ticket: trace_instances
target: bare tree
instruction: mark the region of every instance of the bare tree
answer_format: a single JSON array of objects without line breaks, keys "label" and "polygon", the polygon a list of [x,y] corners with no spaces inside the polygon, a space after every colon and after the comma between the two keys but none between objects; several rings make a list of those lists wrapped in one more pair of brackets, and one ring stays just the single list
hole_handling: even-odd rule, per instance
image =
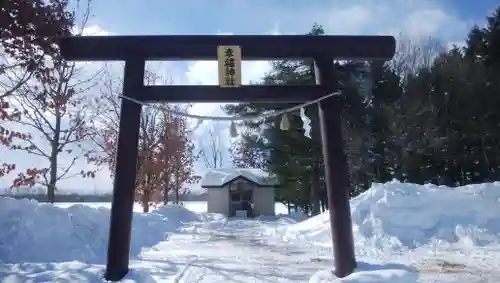
[{"label": "bare tree", "polygon": [[[20,175],[14,181],[13,186],[21,186],[27,184],[27,179],[33,184],[38,183],[47,188],[48,202],[55,202],[55,193],[58,181],[79,175],[83,177],[93,177],[95,172],[74,172],[74,166],[79,158],[84,156],[86,150],[84,144],[91,134],[89,125],[96,113],[89,91],[96,86],[99,71],[91,74],[85,74],[85,68],[78,67],[76,63],[63,60],[53,60],[53,66],[37,76],[36,79],[28,81],[17,87],[15,94],[11,97],[21,112],[21,118],[13,122],[25,127],[30,134],[36,138],[25,140],[26,146],[17,146],[12,148],[46,159],[48,163],[48,167],[36,169],[36,174]],[[82,28],[86,23],[91,8],[87,5],[82,18]],[[69,163],[63,163],[61,159],[63,154],[67,154],[70,159]],[[13,78],[17,81],[23,81],[24,73],[21,78]]]},{"label": "bare tree", "polygon": [[221,168],[225,165],[226,149],[226,144],[221,136],[222,128],[220,123],[215,123],[208,131],[206,136],[202,137],[199,144],[200,148],[201,148],[199,153],[207,168],[213,168],[211,169]]},{"label": "bare tree", "polygon": [[420,69],[430,68],[433,62],[445,49],[442,43],[436,42],[429,38],[425,41],[416,42],[406,38],[402,37],[397,43],[395,56],[387,63],[401,79],[405,79],[409,75],[417,74]]},{"label": "bare tree", "polygon": [[[63,179],[73,177],[78,174],[85,176],[93,176],[88,172],[71,172],[77,160],[85,154],[82,142],[88,139],[92,131],[89,131],[89,122],[95,113],[91,108],[91,104],[86,95],[91,88],[95,86],[95,79],[96,75],[83,79],[76,80],[80,70],[72,63],[64,62],[55,66],[53,70],[55,80],[36,84],[26,84],[21,87],[14,98],[23,114],[21,118],[17,123],[26,126],[33,135],[38,135],[40,139],[26,140],[29,146],[24,148],[17,148],[34,155],[46,158],[49,165],[40,171],[42,179],[39,183],[47,187],[48,201],[53,202],[55,197],[56,183]],[[71,161],[67,164],[61,164],[59,159],[63,151],[71,156]],[[15,185],[20,185],[24,182],[21,177]]]},{"label": "bare tree", "polygon": [[[68,9],[68,1],[64,0],[45,1],[41,0],[26,1],[22,0],[9,0],[0,10],[0,21],[2,25],[0,44],[0,145],[11,149],[23,146],[17,141],[25,141],[31,139],[28,133],[20,132],[18,127],[10,128],[10,122],[19,120],[21,114],[15,107],[11,107],[10,97],[16,94],[22,86],[31,80],[45,80],[50,79],[52,65],[51,61],[59,61],[59,51],[56,42],[58,37],[70,34],[75,21],[75,14]],[[32,168],[18,174],[19,179],[27,180],[23,185],[30,185],[38,174],[38,170]],[[4,176],[10,172],[17,171],[15,164],[2,163],[0,170],[0,177]]]},{"label": "bare tree", "polygon": [[[136,184],[136,200],[141,203],[145,212],[149,211],[150,206],[160,202],[163,193],[163,201],[167,204],[169,191],[174,190],[177,202],[183,185],[196,180],[193,168],[195,159],[192,142],[188,137],[187,124],[186,118],[169,114],[169,109],[179,112],[187,111],[190,106],[173,105],[165,104],[161,108],[145,107],[143,110],[140,123],[139,150]],[[92,138],[97,148],[86,156],[88,161],[99,166],[108,166],[112,175],[115,164],[116,148],[119,127],[120,105],[120,100],[118,96],[122,90],[122,82],[114,77],[108,70],[103,76],[104,82],[100,99],[105,109],[97,119],[95,126],[95,134]],[[145,83],[150,85],[162,79],[147,69],[145,75]]]},{"label": "bare tree", "polygon": [[166,126],[160,118],[162,113],[158,109],[152,108],[145,108],[141,116],[140,127],[139,148],[136,185],[136,200],[142,204],[144,212],[148,212],[150,206],[160,202],[161,200],[161,192],[163,185],[163,175],[166,168],[162,159],[163,155],[159,147],[163,142],[163,133]]}]

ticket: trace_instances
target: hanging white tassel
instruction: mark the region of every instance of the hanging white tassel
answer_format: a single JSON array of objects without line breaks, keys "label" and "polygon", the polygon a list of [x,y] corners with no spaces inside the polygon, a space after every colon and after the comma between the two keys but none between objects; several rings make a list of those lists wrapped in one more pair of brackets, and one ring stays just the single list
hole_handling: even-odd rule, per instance
[{"label": "hanging white tassel", "polygon": [[290,126],[290,124],[286,113],[285,112],[282,116],[282,118],[280,124],[280,129],[284,131],[285,131],[289,130]]},{"label": "hanging white tassel", "polygon": [[305,108],[300,108],[300,115],[301,119],[303,122],[304,136],[311,139],[311,131],[312,127],[311,126],[311,122],[310,118],[306,115],[305,110]]}]

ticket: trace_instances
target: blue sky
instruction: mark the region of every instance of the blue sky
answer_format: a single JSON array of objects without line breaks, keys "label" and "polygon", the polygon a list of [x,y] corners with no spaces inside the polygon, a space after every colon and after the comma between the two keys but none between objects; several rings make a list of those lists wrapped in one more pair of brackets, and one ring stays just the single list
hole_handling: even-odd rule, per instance
[{"label": "blue sky", "polygon": [[302,32],[307,30],[315,20],[326,26],[336,12],[350,9],[354,7],[368,7],[375,15],[381,8],[392,10],[392,15],[399,15],[392,19],[384,18],[379,20],[388,23],[411,13],[426,9],[435,9],[442,10],[450,17],[466,22],[481,20],[494,9],[498,2],[494,0],[464,1],[444,0],[440,1],[410,0],[405,1],[385,0],[380,1],[368,0],[363,1],[355,0],[318,0],[308,1],[274,0],[220,0],[216,1],[202,0],[181,1],[177,0],[164,1],[160,0],[147,0],[148,6],[145,1],[131,0],[94,0],[93,9],[96,15],[95,23],[103,27],[120,33],[133,34],[167,34],[171,33],[208,34],[221,30],[237,33],[261,33],[273,29],[275,25],[279,25],[285,32]]},{"label": "blue sky", "polygon": [[[323,26],[328,34],[381,34],[402,35],[413,40],[433,38],[438,39],[445,44],[462,44],[468,31],[473,24],[484,25],[484,19],[493,12],[499,0],[458,1],[450,0],[363,0],[311,0],[307,1],[293,0],[119,0],[92,0],[92,16],[87,26],[90,33],[131,35],[204,34],[229,33],[234,34],[299,34],[308,32],[315,21]],[[217,66],[215,62],[171,62],[163,64],[162,71],[172,78],[174,84],[217,84]],[[73,189],[110,190],[112,183],[107,170],[102,170],[95,180],[68,180],[61,184],[61,190]],[[245,62],[242,71],[244,81],[259,80],[269,68],[268,62]],[[219,105],[198,104],[193,107],[192,112],[203,115],[222,115]],[[207,122],[195,132],[193,137],[199,148],[203,148],[202,142],[212,124]],[[34,159],[4,151],[0,148],[1,157],[8,157],[18,162],[23,162],[32,167]],[[223,136],[222,140],[230,141],[228,131],[221,130],[218,134]],[[198,173],[202,174],[206,166],[200,161],[196,166]],[[8,183],[0,178],[0,186],[5,187]],[[77,165],[83,168],[87,165],[82,161]],[[217,129],[229,128],[223,125]]]},{"label": "blue sky", "polygon": [[[442,0],[407,0],[403,1],[389,0],[314,0],[310,1],[272,0],[152,0],[145,1],[132,0],[93,0],[92,10],[94,15],[90,23],[112,33],[123,34],[212,34],[221,32],[239,34],[258,34],[275,32],[286,33],[306,33],[315,21],[324,26],[327,32],[333,34],[393,34],[402,33],[411,37],[433,36],[447,42],[458,42],[464,39],[466,31],[474,24],[482,24],[486,15],[491,14],[498,2],[494,0],[466,1]],[[181,70],[186,70],[187,64],[176,64]]]}]

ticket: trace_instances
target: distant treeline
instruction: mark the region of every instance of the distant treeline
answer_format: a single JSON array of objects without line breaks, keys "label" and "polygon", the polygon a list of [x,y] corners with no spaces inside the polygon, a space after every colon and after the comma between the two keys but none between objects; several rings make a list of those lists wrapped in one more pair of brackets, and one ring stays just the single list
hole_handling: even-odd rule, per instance
[{"label": "distant treeline", "polygon": [[[112,198],[112,194],[104,195],[79,195],[75,194],[59,195],[56,194],[55,198],[55,202],[111,202]],[[2,197],[9,197],[17,199],[31,199],[36,200],[40,202],[47,202],[48,199],[46,194],[3,194]]]},{"label": "distant treeline", "polygon": [[[97,195],[67,194],[68,195],[60,194],[56,194],[55,198],[55,202],[92,202],[96,203],[103,202],[112,202],[112,195],[110,194]],[[48,199],[46,194],[0,194],[0,197],[9,197],[17,199],[32,199],[36,200],[40,202],[47,202]],[[180,201],[206,201],[206,195],[185,194],[187,195],[180,195]]]}]

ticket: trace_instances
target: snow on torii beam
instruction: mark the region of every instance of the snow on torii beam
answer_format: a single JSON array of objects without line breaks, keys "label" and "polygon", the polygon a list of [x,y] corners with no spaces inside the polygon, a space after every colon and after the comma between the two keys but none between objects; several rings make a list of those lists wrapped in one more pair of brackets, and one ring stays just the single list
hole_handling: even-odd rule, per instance
[{"label": "snow on torii beam", "polygon": [[[333,60],[390,60],[395,54],[395,38],[390,36],[323,36],[301,35],[246,35],[236,36],[214,35],[175,35],[173,36],[78,36],[61,38],[60,43],[61,53],[64,59],[76,61],[125,61],[125,70],[123,95],[142,101],[187,102],[301,102],[314,99],[337,90]],[[317,85],[308,86],[282,86],[250,85],[233,88],[221,88],[217,86],[144,86],[145,60],[216,60],[218,46],[236,46],[241,47],[243,60],[314,59],[316,67],[315,72]],[[335,259],[335,273],[340,277],[344,277],[353,272],[356,267],[348,193],[348,167],[343,145],[340,114],[343,103],[337,96],[319,102],[319,116],[325,168],[325,181],[327,191]],[[107,280],[117,281],[123,278],[128,270],[138,148],[139,127],[141,106],[128,100],[122,100],[111,213],[107,267],[105,276]]]}]

